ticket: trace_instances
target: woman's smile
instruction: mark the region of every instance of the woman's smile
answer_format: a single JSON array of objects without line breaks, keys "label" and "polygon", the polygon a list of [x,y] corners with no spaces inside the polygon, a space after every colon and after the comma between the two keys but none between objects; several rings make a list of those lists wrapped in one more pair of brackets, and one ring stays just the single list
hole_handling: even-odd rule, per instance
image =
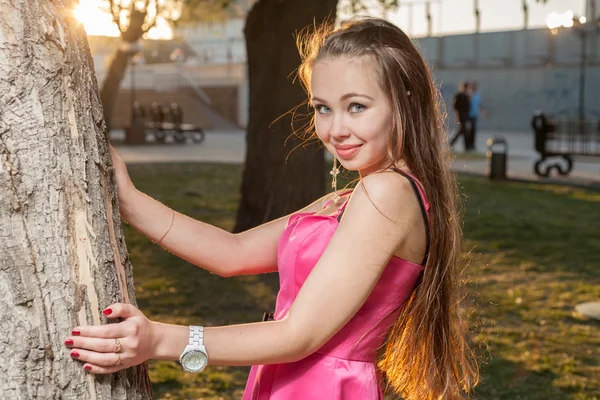
[{"label": "woman's smile", "polygon": [[355,145],[334,145],[338,157],[344,160],[348,160],[354,157],[359,151],[362,145],[363,144],[357,144]]}]

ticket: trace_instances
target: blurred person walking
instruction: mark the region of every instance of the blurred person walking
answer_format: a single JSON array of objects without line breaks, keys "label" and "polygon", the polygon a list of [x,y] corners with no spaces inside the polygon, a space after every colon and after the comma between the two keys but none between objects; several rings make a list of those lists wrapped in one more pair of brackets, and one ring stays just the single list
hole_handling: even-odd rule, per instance
[{"label": "blurred person walking", "polygon": [[469,150],[470,139],[469,138],[471,129],[470,128],[469,112],[470,114],[471,101],[468,93],[469,83],[465,81],[459,85],[459,89],[454,98],[453,103],[453,107],[457,124],[457,129],[449,143],[452,148],[460,136],[463,136],[465,150]]},{"label": "blurred person walking", "polygon": [[465,138],[466,144],[465,146],[466,150],[474,151],[476,150],[475,141],[477,129],[477,123],[480,115],[486,116],[486,111],[482,105],[482,99],[480,94],[478,88],[477,82],[472,81],[469,85],[468,92],[470,96],[469,118],[469,133]]}]

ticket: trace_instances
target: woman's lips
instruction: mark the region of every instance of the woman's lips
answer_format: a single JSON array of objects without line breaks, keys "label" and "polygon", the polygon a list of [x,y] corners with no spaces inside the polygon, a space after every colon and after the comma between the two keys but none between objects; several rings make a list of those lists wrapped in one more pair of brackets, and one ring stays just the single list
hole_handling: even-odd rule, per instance
[{"label": "woman's lips", "polygon": [[340,158],[346,160],[350,159],[356,155],[360,149],[361,145],[341,145],[339,146],[335,146],[336,152]]}]

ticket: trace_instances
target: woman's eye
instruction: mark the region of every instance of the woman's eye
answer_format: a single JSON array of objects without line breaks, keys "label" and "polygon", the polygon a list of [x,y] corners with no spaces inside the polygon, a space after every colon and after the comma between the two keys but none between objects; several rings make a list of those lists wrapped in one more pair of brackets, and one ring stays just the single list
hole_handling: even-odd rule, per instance
[{"label": "woman's eye", "polygon": [[349,107],[349,111],[355,113],[364,111],[366,108],[364,105],[356,103],[352,103]]},{"label": "woman's eye", "polygon": [[319,113],[322,114],[328,113],[331,111],[330,108],[324,105],[314,105],[315,110]]}]

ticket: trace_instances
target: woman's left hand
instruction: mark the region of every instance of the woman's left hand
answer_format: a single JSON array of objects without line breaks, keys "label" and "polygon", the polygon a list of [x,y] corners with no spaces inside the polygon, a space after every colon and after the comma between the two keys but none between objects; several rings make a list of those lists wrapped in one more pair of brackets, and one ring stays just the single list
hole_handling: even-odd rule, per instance
[{"label": "woman's left hand", "polygon": [[121,322],[99,326],[82,326],[74,328],[71,336],[65,340],[65,344],[70,350],[71,357],[80,361],[84,362],[83,368],[88,372],[96,374],[108,374],[140,364],[153,357],[155,351],[157,336],[155,326],[140,310],[130,304],[116,303],[101,312],[108,318],[122,318]]}]

